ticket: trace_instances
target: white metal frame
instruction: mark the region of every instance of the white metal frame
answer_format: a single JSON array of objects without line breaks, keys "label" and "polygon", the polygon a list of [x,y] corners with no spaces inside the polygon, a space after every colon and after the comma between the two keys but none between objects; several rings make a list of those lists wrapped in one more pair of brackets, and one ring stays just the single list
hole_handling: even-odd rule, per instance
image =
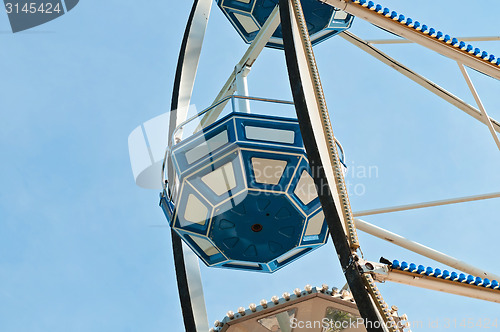
[{"label": "white metal frame", "polygon": [[[439,42],[399,23],[388,19],[370,10],[342,0],[320,0],[396,34],[405,40],[384,40],[372,41],[372,44],[402,43],[415,42],[458,62],[461,71],[475,99],[479,109],[475,108],[431,81],[411,70],[374,47],[370,43],[348,32],[341,33],[342,37],[414,81],[473,117],[487,125],[500,150],[500,141],[496,133],[500,131],[500,123],[489,117],[463,65],[500,80],[500,69],[452,47]],[[253,65],[279,24],[279,11],[276,7],[232,73],[215,99],[214,104],[237,91],[242,95],[248,95],[247,77]],[[447,265],[476,276],[500,279],[497,275],[478,268],[452,257],[361,220],[355,219],[357,228],[370,234]],[[176,125],[185,121],[193,87],[201,46],[201,42],[198,47],[193,47],[192,52],[199,56],[186,59],[187,78],[182,86]],[[354,215],[362,216],[400,211],[500,197],[500,193],[490,194],[430,202],[359,212]],[[457,294],[457,290],[450,290],[449,287],[430,285],[434,280],[411,280],[399,273],[391,273],[385,280],[399,282],[421,287],[440,290]],[[201,287],[201,278],[198,265],[197,271],[190,268],[197,266],[197,257],[193,255],[185,255],[186,265],[189,265],[189,279],[198,297],[197,302],[204,301]],[[330,183],[336,183],[328,149],[322,132],[317,138],[324,165],[328,165],[325,170]],[[219,105],[205,115],[200,124],[198,130],[214,122],[222,110],[224,105]],[[203,33],[194,37],[202,41],[210,10],[209,6],[202,17],[195,18],[195,23]],[[319,109],[315,95],[306,96],[306,101],[311,104],[311,109]],[[197,313],[201,320],[199,331],[204,330],[206,318],[206,309]],[[468,40],[499,40],[500,37],[488,37],[478,38],[474,37]],[[321,120],[312,117],[313,126],[321,127]],[[313,81],[312,76],[302,81],[308,85]],[[307,67],[307,58],[301,58],[302,66]],[[469,291],[465,290],[460,295],[470,296]],[[315,91],[311,85],[306,91]],[[340,206],[338,195],[335,202]],[[185,252],[191,252],[186,247]],[[298,31],[293,32],[298,35]]]},{"label": "white metal frame", "polygon": [[[500,141],[497,135],[500,130],[500,123],[489,117],[470,79],[464,66],[465,65],[493,78],[500,79],[500,68],[450,45],[441,42],[394,20],[388,18],[360,5],[344,0],[320,0],[399,36],[403,38],[402,40],[387,40],[375,41],[375,43],[402,43],[406,40],[412,43],[417,43],[457,62],[470,90],[474,97],[479,108],[478,110],[433,82],[418,74],[374,47],[369,42],[365,41],[351,33],[346,31],[341,34],[343,38],[414,81],[443,99],[449,102],[486,125],[500,150]],[[490,273],[418,243],[361,220],[355,219],[356,225],[358,229],[402,247],[472,275],[500,280],[500,276]],[[355,216],[378,214],[451,204],[499,197],[499,193],[490,194],[430,202],[359,212]],[[500,37],[473,37],[468,40],[499,40]],[[413,286],[425,287],[425,283],[413,282]]]},{"label": "white metal frame", "polygon": [[458,62],[458,65],[474,98],[478,106],[481,111],[481,118],[488,128],[499,150],[500,150],[500,141],[496,133],[491,120],[487,113],[485,108],[472,82],[468,74],[466,69],[462,63]]},{"label": "white metal frame", "polygon": [[[371,40],[367,40],[368,43],[373,44],[408,44],[413,43],[413,41],[405,39],[396,39],[392,38],[394,39],[383,39]],[[465,42],[474,41],[500,41],[500,36],[490,36],[488,37],[456,37],[457,39]]]},{"label": "white metal frame", "polygon": [[355,4],[350,1],[340,0],[320,0],[320,1],[345,11],[355,16],[371,23],[394,34],[437,52],[446,57],[450,58],[493,78],[500,79],[500,67],[494,65],[476,57],[450,45],[441,42],[412,28],[379,14],[365,7]]},{"label": "white metal frame", "polygon": [[439,291],[462,296],[498,303],[500,303],[500,291],[474,286],[468,284],[464,284],[441,279],[423,276],[421,277],[416,277],[410,273],[406,273],[402,271],[389,271],[386,276],[378,275],[377,276],[380,281],[389,281],[432,290]]},{"label": "white metal frame", "polygon": [[392,268],[386,264],[364,261],[360,264],[364,272],[373,274],[378,282],[384,282],[389,281],[432,290],[439,291],[462,296],[493,302],[500,303],[500,291],[495,289],[478,286],[427,275]]},{"label": "white metal frame", "polygon": [[[366,52],[385,64],[402,74],[421,86],[463,111],[477,120],[484,123],[483,117],[481,111],[475,108],[435,83],[417,73],[370,44],[370,43],[347,31],[340,34],[342,38]],[[489,119],[496,132],[500,132],[500,122],[490,118]]]},{"label": "white metal frame", "polygon": [[481,269],[464,262],[426,246],[403,237],[399,235],[359,219],[355,219],[357,229],[406,249],[456,269],[479,277],[500,280],[500,276],[494,274]]},{"label": "white metal frame", "polygon": [[500,198],[500,192],[496,192],[494,193],[471,196],[449,199],[432,201],[405,205],[389,207],[377,209],[354,212],[354,216],[357,217],[388,213],[405,211],[423,208],[440,206],[461,203],[490,199],[496,198]]}]

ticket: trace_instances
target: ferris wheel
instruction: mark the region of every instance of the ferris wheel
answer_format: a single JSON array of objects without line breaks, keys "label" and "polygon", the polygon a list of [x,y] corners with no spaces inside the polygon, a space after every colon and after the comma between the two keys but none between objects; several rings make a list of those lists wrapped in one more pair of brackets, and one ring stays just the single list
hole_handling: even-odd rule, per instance
[{"label": "ferris wheel", "polygon": [[[313,322],[328,318],[330,330],[407,331],[411,328],[406,315],[399,315],[396,307],[387,304],[377,286],[377,282],[394,282],[499,303],[500,293],[499,276],[362,220],[361,217],[500,197],[500,192],[356,212],[352,211],[346,181],[346,157],[340,141],[334,135],[313,47],[333,37],[342,38],[485,125],[500,151],[500,123],[489,116],[466,68],[500,80],[500,58],[469,44],[467,38],[454,37],[372,1],[354,0],[284,0],[276,1],[254,0],[218,0],[217,5],[249,47],[211,105],[188,119],[188,112],[205,33],[212,6],[212,0],[195,0],[189,17],[179,57],[169,118],[158,119],[168,133],[167,151],[161,159],[149,152],[151,163],[135,163],[131,148],[131,158],[137,183],[143,187],[161,188],[160,205],[172,229],[173,250],[180,298],[186,331],[207,331],[208,325],[198,260],[210,267],[262,273],[274,273],[332,240],[347,283],[342,289],[308,286],[259,303],[231,311],[212,328],[217,331],[281,331],[324,330],[325,326],[294,325],[289,322]],[[471,105],[378,49],[376,44],[413,43],[437,53],[455,62],[476,103]],[[247,77],[265,46],[284,51],[293,101],[249,96]],[[377,262],[366,260],[361,250],[364,246],[356,234],[360,230],[435,261],[435,268],[407,261],[382,259]],[[400,38],[366,41],[348,30],[359,20],[363,20]],[[133,135],[148,137],[148,127],[144,126]]]}]

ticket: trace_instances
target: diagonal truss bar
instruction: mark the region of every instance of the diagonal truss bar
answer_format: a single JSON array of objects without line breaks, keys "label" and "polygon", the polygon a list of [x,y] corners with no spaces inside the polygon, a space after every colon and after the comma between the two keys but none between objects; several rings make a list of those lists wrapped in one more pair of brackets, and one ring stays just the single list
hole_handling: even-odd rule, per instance
[{"label": "diagonal truss bar", "polygon": [[[385,331],[382,327],[387,317],[383,317],[370,293],[370,289],[364,277],[359,271],[355,253],[348,239],[345,229],[344,213],[339,212],[339,203],[336,203],[337,185],[335,176],[336,164],[334,159],[338,159],[336,149],[322,90],[321,84],[300,2],[296,0],[279,0],[281,22],[285,55],[290,84],[301,131],[318,194],[334,245],[343,271],[357,304],[361,316],[372,325],[367,331]],[[333,143],[333,150],[328,146]],[[345,204],[350,204],[346,198]],[[340,175],[342,170],[337,170]]]},{"label": "diagonal truss bar", "polygon": [[500,150],[500,141],[496,133],[490,118],[487,113],[485,108],[466,70],[462,63],[458,62],[458,65],[464,77],[471,92],[472,93],[477,104],[482,113],[482,119],[488,128],[499,150]]},{"label": "diagonal truss bar", "polygon": [[[414,43],[413,41],[405,39],[396,39],[392,38],[394,39],[384,39],[370,40],[366,40],[371,44],[409,44]],[[482,37],[457,37],[458,40],[466,42],[475,41],[500,41],[500,36],[484,36]]]},{"label": "diagonal truss bar", "polygon": [[[168,134],[168,146],[172,144],[171,139],[176,127],[186,119],[195,80],[205,33],[212,5],[212,0],[194,0],[181,45],[174,82],[171,103],[170,122]],[[172,228],[171,232],[173,255],[178,289],[184,324],[186,332],[196,332],[207,331],[209,327],[198,259],[195,255],[182,241],[179,235]],[[172,177],[173,171],[172,160],[168,160],[168,176]]]},{"label": "diagonal truss bar", "polygon": [[440,206],[460,203],[476,201],[496,198],[500,198],[500,192],[494,193],[479,195],[457,198],[441,200],[412,204],[397,206],[383,208],[377,209],[354,212],[354,216],[357,217],[388,213],[395,212],[405,211],[423,208]]},{"label": "diagonal truss bar", "polygon": [[426,246],[403,237],[399,235],[359,219],[355,219],[356,227],[360,230],[379,238],[416,253],[434,260],[436,261],[472,275],[484,278],[500,280],[500,276],[499,276],[476,267],[433,249]]},{"label": "diagonal truss bar", "polygon": [[[467,103],[430,80],[418,74],[399,62],[389,56],[366,41],[355,35],[346,31],[340,34],[342,38],[366,52],[385,64],[392,68],[441,98],[463,111],[477,120],[484,123],[481,112],[477,109]],[[490,120],[496,132],[500,132],[500,122],[490,118]]]},{"label": "diagonal truss bar", "polygon": [[359,18],[369,22],[379,27],[395,34],[401,37],[412,41],[422,46],[430,49],[446,57],[462,63],[467,66],[493,78],[500,79],[500,68],[499,66],[466,51],[451,45],[442,40],[430,36],[408,25],[399,22],[391,18],[381,14],[374,10],[365,7],[357,1],[349,0],[320,0],[320,1],[345,11]]},{"label": "diagonal truss bar", "polygon": [[[246,70],[250,70],[252,66],[276,30],[280,23],[278,6],[276,6],[259,32],[252,43],[236,66],[234,70],[215,99],[213,103],[214,104],[226,97],[232,95],[236,90],[236,78],[241,71]],[[214,122],[222,111],[224,107],[224,104],[219,107],[215,108],[204,116],[196,130],[198,131]]]}]

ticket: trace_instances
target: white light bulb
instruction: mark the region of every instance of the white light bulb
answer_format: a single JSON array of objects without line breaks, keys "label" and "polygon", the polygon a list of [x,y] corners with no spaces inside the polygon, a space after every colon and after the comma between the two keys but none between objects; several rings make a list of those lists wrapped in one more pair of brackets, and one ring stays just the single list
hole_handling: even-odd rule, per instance
[{"label": "white light bulb", "polygon": [[305,290],[308,291],[306,292],[310,294],[312,291],[312,286],[308,284],[308,285],[305,286]]}]

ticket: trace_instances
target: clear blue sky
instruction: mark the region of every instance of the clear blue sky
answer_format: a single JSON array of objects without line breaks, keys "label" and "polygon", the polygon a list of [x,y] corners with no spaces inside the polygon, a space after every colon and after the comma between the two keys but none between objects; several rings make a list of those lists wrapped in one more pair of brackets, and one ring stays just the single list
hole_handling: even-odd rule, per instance
[{"label": "clear blue sky", "polygon": [[[24,33],[11,34],[6,14],[0,13],[0,330],[7,332],[62,331],[182,331],[182,324],[174,274],[169,231],[165,219],[158,205],[158,192],[136,188],[130,168],[127,143],[128,134],[140,124],[168,110],[179,47],[191,1],[109,1],[85,0],[61,18]],[[363,193],[351,193],[353,211],[380,207],[500,191],[500,155],[485,126],[339,38],[331,39],[315,48],[335,133],[344,145],[351,170],[372,166],[379,170],[368,177],[348,175],[347,181]],[[499,199],[481,202],[370,217],[364,219],[498,274],[498,218]],[[345,283],[330,241],[326,246],[272,275],[201,268],[210,323],[223,317],[227,311],[309,284],[342,287]],[[407,1],[383,0],[381,4],[454,36],[498,35],[498,10],[482,2],[471,8],[471,1]],[[495,319],[500,311],[496,304],[394,284],[385,284],[380,287],[388,304],[395,304],[415,322],[442,319]],[[209,105],[247,47],[214,5],[192,102],[200,109]],[[388,53],[467,100],[474,103],[454,62],[415,45],[383,46]],[[249,75],[251,95],[291,99],[282,51],[265,50]],[[366,259],[377,260],[381,256],[437,267],[445,267],[360,232],[360,239]],[[500,119],[499,82],[470,71],[491,117]],[[365,38],[388,38],[387,34],[357,19],[351,31]],[[500,56],[500,41],[474,44]]]}]

